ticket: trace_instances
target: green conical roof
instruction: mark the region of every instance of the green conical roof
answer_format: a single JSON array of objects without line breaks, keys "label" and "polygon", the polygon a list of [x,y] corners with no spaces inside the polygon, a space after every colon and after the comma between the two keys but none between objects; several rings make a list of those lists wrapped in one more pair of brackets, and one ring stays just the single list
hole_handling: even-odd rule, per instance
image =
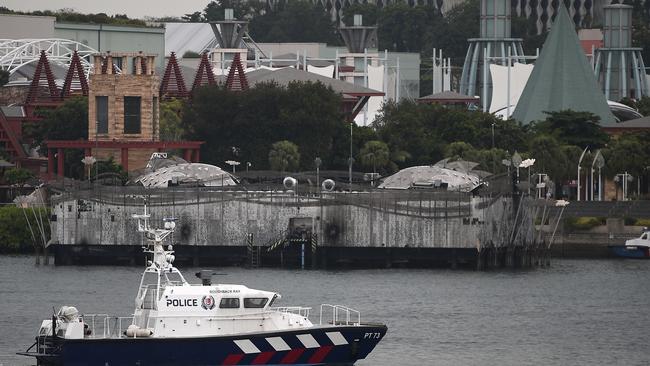
[{"label": "green conical roof", "polygon": [[606,125],[614,123],[615,119],[610,110],[605,97],[595,77],[592,69],[580,45],[573,21],[570,18],[565,7],[561,2],[559,8],[559,12],[546,39],[537,61],[513,113],[513,118],[527,124],[533,121],[546,119],[545,111],[557,111],[570,109],[576,111],[587,111],[599,116],[601,125]]}]

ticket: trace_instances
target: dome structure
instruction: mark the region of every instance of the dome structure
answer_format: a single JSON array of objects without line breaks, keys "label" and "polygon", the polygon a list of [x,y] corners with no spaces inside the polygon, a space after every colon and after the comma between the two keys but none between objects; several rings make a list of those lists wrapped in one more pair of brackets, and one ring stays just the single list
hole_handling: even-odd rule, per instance
[{"label": "dome structure", "polygon": [[[157,159],[157,165],[161,167],[146,173],[137,178],[134,182],[142,185],[147,188],[164,188],[173,185],[218,186],[233,186],[237,184],[236,180],[232,175],[216,166],[202,163],[189,163],[185,162],[174,164],[170,164],[169,159]],[[168,162],[163,164],[164,160]]]},{"label": "dome structure", "polygon": [[[478,187],[480,183],[480,179],[479,175],[471,170],[477,164],[469,162],[458,162],[458,164],[449,163],[446,159],[434,165],[424,166],[416,166],[403,169],[396,173],[384,179],[378,188],[391,189],[435,188],[446,189],[450,191],[459,191],[468,192]],[[446,166],[451,164],[451,167]]]}]

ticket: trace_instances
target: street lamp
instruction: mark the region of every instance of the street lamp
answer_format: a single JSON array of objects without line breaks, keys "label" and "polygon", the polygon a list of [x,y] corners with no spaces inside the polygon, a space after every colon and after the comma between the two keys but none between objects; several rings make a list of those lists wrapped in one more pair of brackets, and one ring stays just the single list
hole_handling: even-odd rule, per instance
[{"label": "street lamp", "polygon": [[314,161],[315,162],[316,170],[316,176],[317,180],[316,185],[317,191],[320,192],[320,186],[319,175],[319,171],[322,161],[319,157],[316,157]]},{"label": "street lamp", "polygon": [[531,168],[534,164],[535,163],[535,159],[529,158],[530,159],[523,160],[519,165],[519,167],[524,168],[528,168],[528,194],[530,195],[531,175]]},{"label": "street lamp", "polygon": [[621,174],[617,174],[615,178],[614,179],[615,181],[621,183],[623,192],[623,201],[627,201],[628,187],[628,182],[632,182],[634,179],[634,177],[626,171],[627,172],[625,172]]},{"label": "street lamp", "polygon": [[246,162],[246,173],[250,172],[249,171],[249,169],[252,165],[252,163],[250,162]]},{"label": "street lamp", "polygon": [[577,201],[580,201],[580,193],[581,189],[580,178],[580,172],[581,168],[580,165],[585,155],[588,150],[588,145],[583,151],[580,157],[578,162],[577,173]]},{"label": "street lamp", "polygon": [[96,163],[97,161],[95,157],[91,156],[87,156],[80,160],[86,166],[88,173],[88,180],[90,183],[92,165]]},{"label": "street lamp", "polygon": [[604,156],[603,158],[600,149],[596,153],[594,158],[592,162],[591,171],[591,200],[594,201],[594,193],[593,184],[594,174],[595,170],[594,167],[598,167],[598,200],[601,201],[602,199],[602,190],[601,171],[605,164]]},{"label": "street lamp", "polygon": [[517,183],[519,183],[519,168],[523,160],[519,153],[515,150],[515,153],[512,155],[511,160],[513,166],[516,167],[516,171]]},{"label": "street lamp", "polygon": [[240,165],[240,162],[232,160],[228,160],[224,162],[227,163],[225,164],[231,165],[233,173],[235,173],[236,170],[236,166]]}]

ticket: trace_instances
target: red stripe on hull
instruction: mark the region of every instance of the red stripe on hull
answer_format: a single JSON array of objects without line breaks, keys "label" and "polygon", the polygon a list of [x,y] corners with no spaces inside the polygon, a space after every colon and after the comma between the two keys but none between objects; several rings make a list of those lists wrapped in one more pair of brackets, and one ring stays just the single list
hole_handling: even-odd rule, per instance
[{"label": "red stripe on hull", "polygon": [[267,352],[263,352],[258,355],[252,362],[253,365],[260,365],[265,364],[272,358],[275,353],[274,351],[271,351]]},{"label": "red stripe on hull", "polygon": [[305,350],[305,349],[300,348],[302,349],[293,349],[285,355],[281,361],[279,362],[282,364],[289,364],[294,363],[298,360]]},{"label": "red stripe on hull", "polygon": [[332,350],[333,346],[324,346],[322,347],[321,347],[312,355],[308,361],[308,363],[319,363],[323,361],[324,359],[329,353]]},{"label": "red stripe on hull", "polygon": [[226,357],[223,362],[222,365],[236,365],[243,359],[244,355],[242,354],[231,354]]}]

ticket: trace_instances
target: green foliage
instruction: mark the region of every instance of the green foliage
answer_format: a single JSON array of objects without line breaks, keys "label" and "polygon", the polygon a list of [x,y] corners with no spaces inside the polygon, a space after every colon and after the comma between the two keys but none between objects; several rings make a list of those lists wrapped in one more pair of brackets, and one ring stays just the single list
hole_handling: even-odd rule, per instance
[{"label": "green foliage", "polygon": [[184,107],[184,102],[179,99],[171,99],[171,100],[160,101],[160,118],[160,139],[163,141],[177,141],[183,139],[185,135],[185,130],[182,123],[182,114]]},{"label": "green foliage", "polygon": [[573,230],[589,230],[598,226],[605,225],[605,218],[599,217],[569,217],[564,220],[565,229],[570,231]]},{"label": "green foliage", "polygon": [[373,173],[377,171],[377,167],[382,168],[390,163],[390,152],[387,144],[381,141],[373,140],[365,143],[359,154],[360,162],[364,165],[368,167],[372,167]]},{"label": "green foliage", "polygon": [[495,134],[495,148],[514,150],[524,150],[527,138],[527,131],[514,121],[502,121],[490,114],[480,112],[446,108],[439,105],[420,104],[406,100],[399,103],[387,103],[382,110],[382,114],[375,122],[374,126],[380,139],[387,143],[391,152],[404,152],[404,159],[397,165],[401,167],[432,164],[443,158],[447,144],[461,141],[472,146],[476,150],[492,149],[492,133],[493,127]]},{"label": "green foliage", "polygon": [[[69,99],[62,105],[58,108],[49,110],[43,110],[39,111],[39,115],[43,117],[42,121],[33,124],[27,127],[25,131],[25,135],[33,139],[34,145],[43,147],[46,140],[88,140],[88,101],[86,97],[74,97]],[[84,157],[83,151],[79,150],[67,150],[65,153],[65,176],[73,178],[82,179],[84,175],[84,167],[80,160]]]},{"label": "green foliage", "polygon": [[328,14],[319,3],[313,4],[307,1],[290,0],[284,3],[278,3],[273,11],[266,12],[251,19],[249,26],[251,36],[258,42],[319,42],[337,46],[342,43],[335,25]]},{"label": "green foliage", "polygon": [[625,172],[631,173],[636,178],[644,174],[650,160],[650,133],[647,132],[643,133],[631,133],[625,134],[613,140],[607,149],[603,150],[603,155],[606,163],[605,168],[609,176]]},{"label": "green foliage", "polygon": [[534,124],[533,129],[540,134],[545,134],[554,136],[561,144],[578,146],[584,149],[587,145],[592,149],[597,149],[605,146],[609,140],[608,136],[602,129],[599,124],[599,117],[589,112],[578,112],[570,110],[565,110],[554,112],[545,112],[548,116],[546,120]]},{"label": "green foliage", "polygon": [[637,100],[629,98],[624,98],[619,102],[631,107],[635,109],[644,116],[650,116],[650,96],[644,96]]},{"label": "green foliage", "polygon": [[194,51],[188,50],[183,54],[182,58],[200,58],[201,56],[200,54]]},{"label": "green foliage", "polygon": [[456,141],[448,144],[445,149],[445,157],[450,158],[454,160],[462,159],[463,160],[468,160],[473,159],[476,155],[476,151],[472,145],[468,143],[460,141]]},{"label": "green foliage", "polygon": [[300,160],[300,155],[297,145],[287,140],[275,142],[271,147],[268,157],[271,169],[283,172],[290,170],[294,170],[298,168]]},{"label": "green foliage", "polygon": [[643,218],[639,219],[635,219],[633,225],[638,226],[650,227],[650,218]]},{"label": "green foliage", "polygon": [[56,17],[57,22],[80,23],[110,24],[113,25],[124,25],[140,27],[149,27],[145,21],[137,19],[131,19],[125,14],[116,14],[109,17],[106,13],[86,14],[78,13],[72,9],[66,8],[55,11],[50,10],[26,12],[12,10],[5,7],[0,7],[0,14],[16,14],[42,16],[49,16]]},{"label": "green foliage", "polygon": [[9,72],[5,70],[0,69],[0,86],[2,86],[8,83],[9,81]]},{"label": "green foliage", "polygon": [[33,173],[27,169],[19,168],[12,168],[5,171],[4,176],[5,181],[9,184],[12,185],[16,184],[21,185],[30,179],[34,177]]},{"label": "green foliage", "polygon": [[[0,253],[24,253],[33,251],[34,241],[29,230],[25,215],[29,218],[34,234],[38,236],[38,230],[34,227],[36,218],[40,216],[44,223],[48,222],[49,211],[45,209],[35,209],[33,212],[31,208],[24,210],[14,206],[5,206],[0,208]],[[49,237],[49,225],[44,225],[46,232],[46,237]],[[42,240],[37,236],[37,243],[42,246]]]},{"label": "green foliage", "polygon": [[312,169],[314,158],[319,155],[323,162],[323,168],[330,169],[334,167],[345,166],[345,162],[338,161],[339,155],[349,151],[349,127],[345,124],[340,110],[341,102],[340,95],[320,83],[291,82],[286,88],[273,83],[259,84],[242,92],[232,92],[220,87],[205,87],[198,90],[193,97],[191,105],[187,105],[182,115],[183,125],[189,138],[208,141],[201,149],[202,160],[212,164],[222,164],[224,160],[250,161],[256,169],[264,169],[270,167],[267,158],[272,141],[290,140],[297,144],[302,157],[300,169]]}]

